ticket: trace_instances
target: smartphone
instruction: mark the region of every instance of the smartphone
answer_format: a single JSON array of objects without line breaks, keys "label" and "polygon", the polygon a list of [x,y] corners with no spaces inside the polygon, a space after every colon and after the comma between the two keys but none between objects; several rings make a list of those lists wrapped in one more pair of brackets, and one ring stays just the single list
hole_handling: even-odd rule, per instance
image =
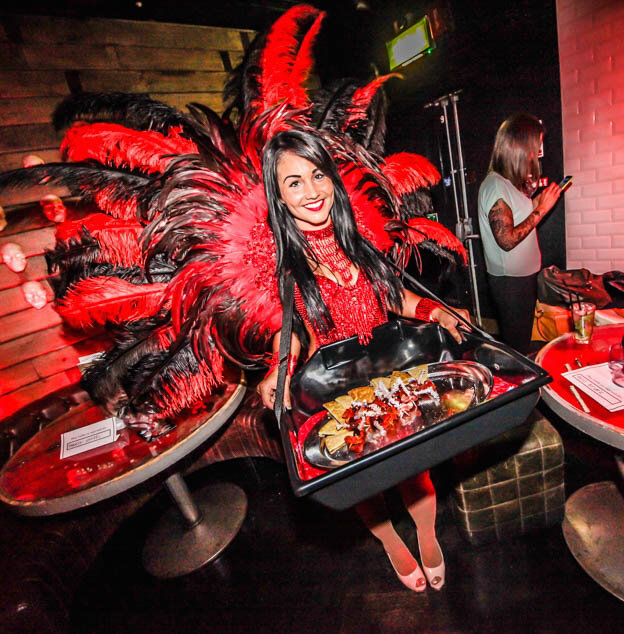
[{"label": "smartphone", "polygon": [[559,186],[561,188],[562,192],[564,191],[572,184],[573,176],[569,175],[567,176],[566,176],[560,181]]}]

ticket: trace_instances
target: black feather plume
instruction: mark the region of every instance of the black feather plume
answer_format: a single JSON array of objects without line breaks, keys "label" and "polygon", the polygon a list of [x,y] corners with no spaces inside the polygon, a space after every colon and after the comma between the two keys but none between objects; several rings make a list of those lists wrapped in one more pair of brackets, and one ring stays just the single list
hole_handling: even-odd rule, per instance
[{"label": "black feather plume", "polygon": [[108,93],[94,93],[84,92],[66,97],[57,107],[53,114],[53,125],[57,131],[71,126],[75,121],[82,120],[93,122],[99,121],[116,122],[137,130],[152,130],[164,133],[172,126],[184,126],[189,122],[185,114],[173,107],[155,100],[144,94],[114,92]]}]

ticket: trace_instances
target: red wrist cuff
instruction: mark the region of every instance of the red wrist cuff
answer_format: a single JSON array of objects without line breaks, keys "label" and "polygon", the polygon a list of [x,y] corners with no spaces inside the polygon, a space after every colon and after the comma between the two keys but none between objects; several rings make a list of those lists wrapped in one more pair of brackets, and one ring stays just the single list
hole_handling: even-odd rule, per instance
[{"label": "red wrist cuff", "polygon": [[[280,365],[279,360],[279,352],[275,351],[269,361],[269,366],[264,378],[266,378],[274,369]],[[287,364],[288,362],[288,371],[289,377],[293,375],[297,364],[298,358],[293,355],[288,355]]]},{"label": "red wrist cuff", "polygon": [[441,306],[439,303],[434,301],[427,298],[421,298],[416,307],[414,317],[419,320],[431,322],[432,321],[438,321],[430,316],[433,310]]}]

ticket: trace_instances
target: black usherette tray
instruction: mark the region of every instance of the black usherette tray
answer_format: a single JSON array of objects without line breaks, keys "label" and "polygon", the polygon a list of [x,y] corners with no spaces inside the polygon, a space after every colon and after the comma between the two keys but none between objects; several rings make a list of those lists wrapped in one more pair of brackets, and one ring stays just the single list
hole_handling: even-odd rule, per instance
[{"label": "black usherette tray", "polygon": [[[466,339],[461,345],[456,342],[436,323],[411,322],[401,319],[377,327],[369,344],[362,347],[355,337],[322,347],[310,359],[303,368],[292,377],[291,392],[292,409],[282,413],[280,432],[293,492],[298,496],[309,496],[317,502],[334,509],[345,509],[406,479],[523,423],[539,400],[538,389],[551,381],[550,375],[528,359],[505,345],[488,338],[476,330],[465,333]],[[296,437],[298,428],[312,415],[322,410],[323,404],[353,388],[368,384],[371,378],[389,375],[392,371],[406,369],[417,365],[451,360],[473,360],[489,368],[493,375],[516,385],[513,389],[375,451],[309,480],[300,478],[292,437]]]}]

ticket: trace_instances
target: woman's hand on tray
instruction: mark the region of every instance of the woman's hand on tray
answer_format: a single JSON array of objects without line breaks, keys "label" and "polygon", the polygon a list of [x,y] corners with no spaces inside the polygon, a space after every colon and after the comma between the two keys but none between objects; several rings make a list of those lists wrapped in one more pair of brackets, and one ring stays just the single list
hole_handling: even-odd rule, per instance
[{"label": "woman's hand on tray", "polygon": [[[278,371],[279,367],[275,367],[272,371],[268,373],[262,381],[258,385],[256,390],[265,406],[270,409],[274,409],[275,403],[275,397],[277,385]],[[287,409],[291,409],[290,394],[290,377],[287,372],[285,381],[284,398],[284,404]]]},{"label": "woman's hand on tray", "polygon": [[[431,313],[431,318],[439,323],[443,328],[447,330],[452,337],[459,343],[461,343],[465,340],[460,328],[466,328],[459,319],[452,314],[448,312],[441,306],[434,309]],[[466,321],[470,322],[470,315],[467,309],[456,308],[455,311],[463,317]]]}]

